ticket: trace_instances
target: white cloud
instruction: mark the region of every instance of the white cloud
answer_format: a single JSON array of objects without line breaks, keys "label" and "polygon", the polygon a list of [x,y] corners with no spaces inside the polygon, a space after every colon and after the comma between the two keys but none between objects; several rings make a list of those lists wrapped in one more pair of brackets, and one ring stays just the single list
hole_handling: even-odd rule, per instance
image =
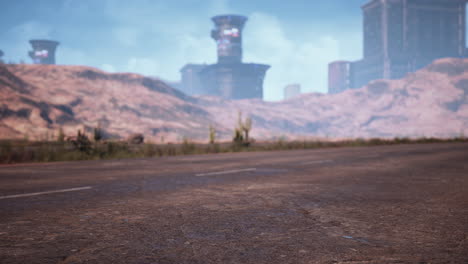
[{"label": "white cloud", "polygon": [[71,48],[67,46],[62,44],[57,47],[56,56],[56,63],[58,64],[73,65],[86,65],[91,66],[90,64],[91,58],[83,51],[77,49]]},{"label": "white cloud", "polygon": [[49,25],[36,21],[28,21],[13,27],[6,33],[5,38],[9,40],[4,46],[5,58],[6,61],[12,60],[16,62],[23,60],[27,62],[30,62],[29,56],[27,55],[28,51],[32,49],[30,43],[29,45],[29,40],[34,39],[46,39],[50,38],[51,33],[52,29]]},{"label": "white cloud", "polygon": [[10,33],[11,33],[16,36],[16,37],[21,38],[21,37],[30,39],[31,38],[49,38],[52,30],[50,26],[36,21],[28,21],[26,22],[18,25],[10,29]]},{"label": "white cloud", "polygon": [[210,62],[212,63],[216,61],[216,46],[214,41],[209,37],[202,36],[198,36],[194,34],[183,34],[177,37],[177,44],[175,56],[184,63],[193,63]]},{"label": "white cloud", "polygon": [[112,65],[108,64],[103,64],[99,67],[103,70],[107,72],[112,73],[116,72],[116,68]]},{"label": "white cloud", "polygon": [[162,51],[156,50],[144,57],[133,57],[128,60],[125,70],[126,71],[138,73],[149,76],[154,76],[168,80],[180,80],[180,74],[179,70],[187,63],[212,63],[216,61],[216,47],[214,41],[207,37],[199,37],[195,34],[190,34],[188,33],[175,36],[174,45]]},{"label": "white cloud", "polygon": [[283,89],[287,84],[296,83],[301,83],[303,92],[326,92],[327,84],[327,67],[328,63],[339,58],[339,48],[338,41],[330,36],[314,36],[310,35],[305,31],[302,36],[295,38],[289,37],[279,19],[271,15],[260,13],[254,13],[250,17],[244,36],[245,41],[244,50],[244,60],[250,62],[270,64],[272,67],[267,73],[264,85],[265,100],[278,100],[283,98]]},{"label": "white cloud", "polygon": [[156,61],[148,58],[140,58],[132,57],[134,58],[130,58],[126,66],[126,71],[129,72],[134,72],[142,74],[148,76],[152,76],[159,75],[157,74],[161,67]]}]

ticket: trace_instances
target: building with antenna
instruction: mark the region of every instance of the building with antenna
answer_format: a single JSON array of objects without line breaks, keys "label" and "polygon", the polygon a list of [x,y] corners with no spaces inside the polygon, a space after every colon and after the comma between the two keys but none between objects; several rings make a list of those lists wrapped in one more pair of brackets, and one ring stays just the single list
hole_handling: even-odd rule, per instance
[{"label": "building with antenna", "polygon": [[221,97],[227,99],[234,99],[263,98],[263,83],[266,72],[270,67],[268,64],[242,63],[242,32],[248,17],[236,15],[223,15],[212,17],[215,27],[211,32],[211,37],[216,41],[217,51],[217,63],[209,65],[191,64],[187,64],[181,69],[182,79],[182,90],[188,94],[193,95],[212,95]]}]

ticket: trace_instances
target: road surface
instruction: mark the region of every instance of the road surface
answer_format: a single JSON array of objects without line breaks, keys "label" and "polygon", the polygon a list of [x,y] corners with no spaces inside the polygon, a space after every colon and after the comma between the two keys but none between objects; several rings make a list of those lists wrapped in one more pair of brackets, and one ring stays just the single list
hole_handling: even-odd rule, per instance
[{"label": "road surface", "polygon": [[0,263],[151,263],[172,264],[195,263],[292,263],[468,263],[468,144],[462,143],[409,145],[243,153],[126,160],[96,161],[0,166]]}]

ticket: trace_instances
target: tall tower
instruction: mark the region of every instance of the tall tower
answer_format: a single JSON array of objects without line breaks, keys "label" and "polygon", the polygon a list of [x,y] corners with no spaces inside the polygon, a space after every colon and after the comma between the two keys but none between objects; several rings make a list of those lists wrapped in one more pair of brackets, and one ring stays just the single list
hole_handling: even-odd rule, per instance
[{"label": "tall tower", "polygon": [[0,63],[4,63],[3,62],[2,58],[4,54],[2,50],[0,50]]},{"label": "tall tower", "polygon": [[220,15],[212,18],[216,28],[211,31],[211,37],[217,42],[217,51],[218,59],[216,64],[207,65],[195,64],[188,64],[181,69],[183,90],[190,94],[212,95],[221,97],[227,99],[236,99],[263,98],[263,84],[266,73],[270,66],[265,64],[245,63],[242,62],[242,32],[248,17],[237,15]]},{"label": "tall tower", "polygon": [[29,52],[29,55],[33,61],[34,64],[55,64],[55,55],[56,49],[59,44],[59,42],[48,40],[31,40],[29,41],[32,46],[33,50]]},{"label": "tall tower", "polygon": [[407,73],[418,70],[426,66],[436,59],[446,57],[464,57],[466,48],[465,34],[466,28],[465,14],[467,0],[372,0],[363,6],[364,56],[363,60],[353,63],[354,79],[354,86],[357,88],[368,83],[369,81],[382,78],[389,79],[398,79],[404,77]]},{"label": "tall tower", "polygon": [[217,47],[218,63],[238,63],[242,62],[242,32],[245,24],[248,18],[244,16],[234,15],[220,15],[212,18],[212,20],[215,24],[215,28],[211,32],[211,37],[217,42]]}]

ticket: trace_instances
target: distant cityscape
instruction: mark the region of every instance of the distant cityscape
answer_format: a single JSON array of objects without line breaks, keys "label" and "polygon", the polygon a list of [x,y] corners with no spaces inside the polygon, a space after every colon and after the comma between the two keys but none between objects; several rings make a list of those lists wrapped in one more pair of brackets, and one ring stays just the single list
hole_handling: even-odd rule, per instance
[{"label": "distant cityscape", "polygon": [[436,59],[447,57],[463,58],[468,54],[465,41],[466,27],[466,5],[468,0],[373,0],[363,6],[363,27],[364,59],[355,62],[343,61],[336,61],[329,64],[329,84],[328,91],[332,94],[342,92],[349,89],[359,88],[376,79],[400,79],[408,73],[416,71],[428,65]]},{"label": "distant cityscape", "polygon": [[[333,94],[362,87],[374,79],[399,79],[428,65],[438,58],[451,57],[460,58],[467,57],[468,53],[466,46],[466,6],[468,0],[372,0],[363,6],[363,59],[351,62],[342,60],[331,62],[328,66],[328,93]],[[180,69],[181,81],[169,84],[189,95],[207,95],[216,96],[226,99],[263,99],[263,83],[270,65],[243,62],[242,33],[248,18],[240,15],[220,15],[212,18],[215,27],[210,33],[217,45],[217,64],[200,64],[188,63]],[[34,64],[55,64],[55,55],[59,42],[50,40],[35,39],[30,41],[33,50],[28,53]],[[291,84],[284,87],[284,100],[301,94],[301,84]],[[0,62],[4,54],[0,49]]]}]

